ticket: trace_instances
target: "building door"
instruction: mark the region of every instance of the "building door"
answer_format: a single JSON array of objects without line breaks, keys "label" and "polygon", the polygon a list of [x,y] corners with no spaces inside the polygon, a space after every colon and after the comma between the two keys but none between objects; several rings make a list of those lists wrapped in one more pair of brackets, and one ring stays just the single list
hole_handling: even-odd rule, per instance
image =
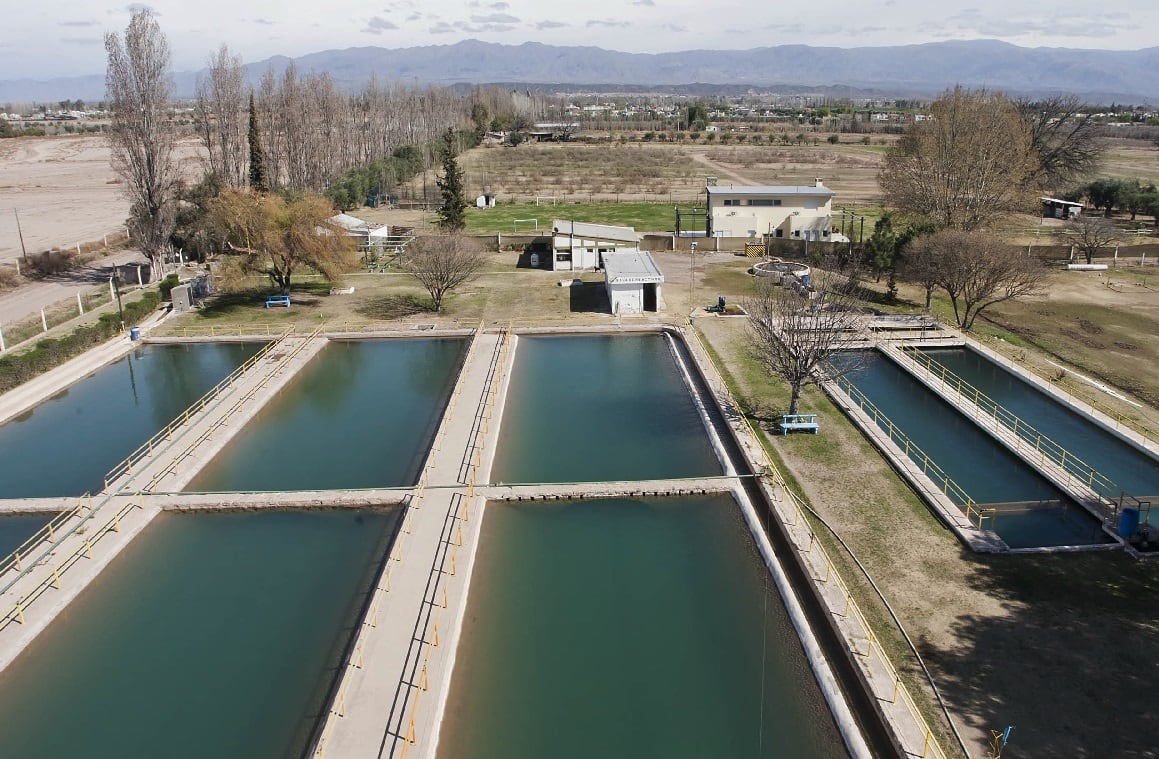
[{"label": "building door", "polygon": [[657,312],[657,296],[655,283],[645,283],[643,286],[643,311]]}]

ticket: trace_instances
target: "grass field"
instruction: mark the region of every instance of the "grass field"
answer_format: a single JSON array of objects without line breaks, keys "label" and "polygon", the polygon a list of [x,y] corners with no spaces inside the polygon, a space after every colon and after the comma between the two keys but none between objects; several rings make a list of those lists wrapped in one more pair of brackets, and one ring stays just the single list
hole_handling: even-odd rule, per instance
[{"label": "grass field", "polygon": [[[500,203],[493,208],[485,209],[470,208],[467,212],[467,232],[472,234],[487,233],[517,233],[525,234],[536,230],[549,233],[552,221],[557,218],[576,221],[634,227],[638,231],[672,231],[675,226],[675,217],[672,205],[664,203],[546,203],[538,205],[531,203],[506,204]],[[536,220],[534,225],[528,220]]]}]

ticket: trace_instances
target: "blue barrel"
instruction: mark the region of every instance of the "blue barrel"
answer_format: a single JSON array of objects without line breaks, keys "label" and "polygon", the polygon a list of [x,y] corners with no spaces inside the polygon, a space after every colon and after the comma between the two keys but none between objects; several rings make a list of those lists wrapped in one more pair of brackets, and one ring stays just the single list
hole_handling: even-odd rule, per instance
[{"label": "blue barrel", "polygon": [[1139,510],[1136,508],[1124,508],[1121,512],[1119,522],[1119,533],[1123,538],[1128,539],[1134,535],[1138,528],[1139,524]]},{"label": "blue barrel", "polygon": [[800,279],[803,286],[808,287],[810,286],[810,274],[807,273],[800,276]]},{"label": "blue barrel", "polygon": [[130,328],[130,337],[131,341],[139,341],[141,335],[139,327],[134,326]]}]

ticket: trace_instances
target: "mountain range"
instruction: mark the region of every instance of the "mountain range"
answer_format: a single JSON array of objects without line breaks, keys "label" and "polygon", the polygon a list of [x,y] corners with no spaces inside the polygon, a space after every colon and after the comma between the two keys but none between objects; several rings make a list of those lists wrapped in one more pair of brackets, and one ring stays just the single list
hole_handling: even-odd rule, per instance
[{"label": "mountain range", "polygon": [[[323,51],[293,58],[278,56],[246,65],[247,78],[254,84],[268,68],[279,72],[292,62],[303,72],[329,72],[340,86],[354,89],[374,73],[380,81],[400,81],[442,85],[503,83],[564,92],[606,92],[655,87],[674,93],[692,85],[728,85],[730,90],[780,92],[809,90],[858,95],[865,93],[897,97],[931,96],[954,84],[982,86],[1028,96],[1065,92],[1076,94],[1093,103],[1159,102],[1159,47],[1130,51],[1020,47],[996,40],[951,41],[903,46],[850,48],[786,45],[740,50],[699,50],[654,54],[618,52],[594,47],[544,45],[536,42],[508,45],[469,40],[449,45],[395,49],[367,47]],[[44,80],[21,79],[0,81],[0,102],[52,102],[66,98],[96,101],[104,98],[104,75],[95,75]],[[199,72],[179,72],[174,75],[177,97],[191,97]]]}]

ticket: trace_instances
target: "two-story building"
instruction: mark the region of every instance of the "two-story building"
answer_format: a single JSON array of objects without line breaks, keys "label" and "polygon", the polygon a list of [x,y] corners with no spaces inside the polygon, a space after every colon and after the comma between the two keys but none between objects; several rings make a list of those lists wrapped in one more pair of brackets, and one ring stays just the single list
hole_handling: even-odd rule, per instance
[{"label": "two-story building", "polygon": [[761,238],[765,236],[815,240],[830,240],[833,227],[831,201],[835,195],[818,177],[813,185],[801,186],[707,186],[706,236]]},{"label": "two-story building", "polygon": [[586,270],[603,268],[605,254],[614,252],[637,251],[640,236],[633,228],[556,219],[552,224],[552,248],[550,268],[555,271]]}]

